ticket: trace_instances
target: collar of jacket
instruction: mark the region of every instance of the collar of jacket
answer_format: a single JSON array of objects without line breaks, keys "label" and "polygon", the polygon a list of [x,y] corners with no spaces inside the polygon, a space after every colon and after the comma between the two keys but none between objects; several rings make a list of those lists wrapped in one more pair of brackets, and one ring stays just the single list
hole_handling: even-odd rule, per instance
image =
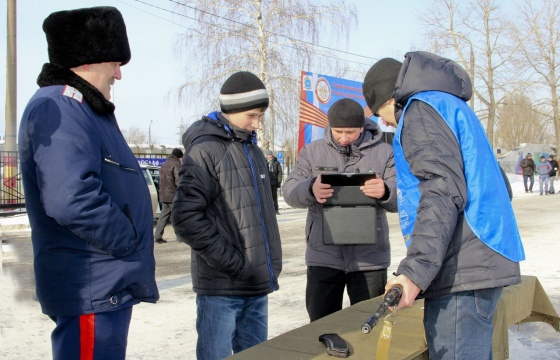
[{"label": "collar of jacket", "polygon": [[234,141],[245,143],[252,143],[256,144],[256,133],[247,131],[236,126],[230,122],[223,116],[221,112],[216,112],[208,113],[207,117],[213,120],[212,124],[213,123],[219,127],[223,128],[232,139]]},{"label": "collar of jacket", "polygon": [[346,156],[352,156],[350,155],[360,156],[360,150],[362,147],[366,147],[372,144],[372,140],[374,139],[373,135],[368,129],[364,128],[364,130],[360,136],[356,141],[351,144],[347,146],[342,146],[333,139],[330,127],[326,127],[324,134],[324,138],[326,142],[340,153]]},{"label": "collar of jacket", "polygon": [[105,115],[114,113],[115,108],[114,104],[105,98],[102,93],[88,82],[70,70],[57,64],[45,63],[37,80],[37,84],[41,87],[56,85],[68,85],[80,91],[93,110],[98,114]]}]

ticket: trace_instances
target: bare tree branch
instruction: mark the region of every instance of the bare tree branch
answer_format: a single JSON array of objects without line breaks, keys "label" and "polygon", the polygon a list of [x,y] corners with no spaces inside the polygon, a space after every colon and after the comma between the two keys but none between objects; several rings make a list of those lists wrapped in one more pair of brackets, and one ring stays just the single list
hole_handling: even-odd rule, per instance
[{"label": "bare tree branch", "polygon": [[342,39],[347,43],[350,26],[357,21],[355,7],[342,0],[336,0],[318,5],[311,0],[201,0],[194,2],[183,0],[177,2],[177,10],[194,20],[189,28],[195,28],[195,31],[188,30],[177,44],[179,56],[184,57],[186,81],[178,88],[178,100],[189,105],[204,104],[205,110],[216,108],[220,86],[230,73],[242,70],[252,71],[262,79],[273,98],[259,136],[259,144],[279,145],[297,133],[298,126],[299,88],[299,74],[302,69],[322,69],[328,73],[337,75],[346,72],[348,65],[335,58],[325,49],[315,46],[323,38],[334,40]]}]

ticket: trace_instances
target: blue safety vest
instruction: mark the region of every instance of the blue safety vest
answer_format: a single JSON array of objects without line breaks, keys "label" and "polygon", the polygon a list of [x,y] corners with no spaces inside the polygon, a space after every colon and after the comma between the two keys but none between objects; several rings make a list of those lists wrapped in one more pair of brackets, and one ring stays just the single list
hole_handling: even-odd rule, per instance
[{"label": "blue safety vest", "polygon": [[410,98],[404,109],[394,137],[394,155],[397,174],[399,218],[402,232],[407,246],[410,244],[420,198],[419,181],[412,173],[409,164],[405,159],[401,143],[401,134],[404,116],[411,101],[416,100],[422,101],[435,109],[454,134],[460,147],[467,187],[467,202],[465,210],[465,219],[476,236],[490,248],[510,260],[518,263],[526,258],[511,203],[499,166],[480,122],[472,110],[459,98],[447,93],[436,91],[427,91],[416,94]]}]

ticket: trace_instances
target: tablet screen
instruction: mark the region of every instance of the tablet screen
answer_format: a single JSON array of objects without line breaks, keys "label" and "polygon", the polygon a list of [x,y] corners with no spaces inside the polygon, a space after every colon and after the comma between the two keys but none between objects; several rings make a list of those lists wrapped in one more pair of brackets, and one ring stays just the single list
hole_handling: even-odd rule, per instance
[{"label": "tablet screen", "polygon": [[364,185],[366,181],[377,177],[375,173],[324,173],[321,175],[322,183],[329,184],[332,186],[360,186]]}]

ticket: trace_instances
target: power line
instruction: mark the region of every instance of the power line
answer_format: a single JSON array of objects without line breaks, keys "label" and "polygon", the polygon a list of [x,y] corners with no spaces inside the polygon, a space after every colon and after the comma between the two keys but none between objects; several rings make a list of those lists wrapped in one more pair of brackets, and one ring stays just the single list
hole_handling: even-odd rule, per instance
[{"label": "power line", "polygon": [[[199,22],[225,30],[231,30],[217,24],[203,21],[189,16],[185,14],[178,13],[141,0],[132,0],[134,1],[151,7],[171,14]],[[368,59],[377,60],[377,59],[336,49],[323,46],[309,42],[289,37],[284,35],[272,33],[272,34],[305,44],[309,45],[313,47],[322,48],[326,50],[339,52],[348,55],[362,57]],[[339,58],[339,57],[327,54],[310,51],[310,53],[321,56],[334,59],[353,63],[370,67],[371,63],[364,63],[352,60]],[[201,32],[186,26],[154,14],[145,10],[133,6],[133,7],[163,20],[197,33],[202,34]],[[211,13],[196,9],[196,8],[179,3],[173,0],[168,0],[181,6],[186,6],[195,10],[203,12],[226,20],[231,21],[243,26],[253,28],[249,25],[237,22]],[[275,43],[270,41],[270,43],[281,46],[298,50],[288,44],[283,44]],[[119,1],[124,3],[123,1],[119,0]],[[133,5],[127,4],[127,5],[131,6]]]},{"label": "power line", "polygon": [[[285,35],[271,32],[272,35],[283,37],[292,41],[303,43],[316,47],[322,48],[326,50],[335,51],[346,54],[364,58],[372,60],[378,60],[373,58],[359,54],[352,53],[341,50],[328,47],[317,44],[312,43],[307,41],[298,39]],[[201,10],[193,6],[181,3],[175,0],[167,0],[174,3],[180,6],[186,7],[221,19],[235,23],[242,26],[248,27],[254,29],[254,26],[236,21],[207,11]]]}]

